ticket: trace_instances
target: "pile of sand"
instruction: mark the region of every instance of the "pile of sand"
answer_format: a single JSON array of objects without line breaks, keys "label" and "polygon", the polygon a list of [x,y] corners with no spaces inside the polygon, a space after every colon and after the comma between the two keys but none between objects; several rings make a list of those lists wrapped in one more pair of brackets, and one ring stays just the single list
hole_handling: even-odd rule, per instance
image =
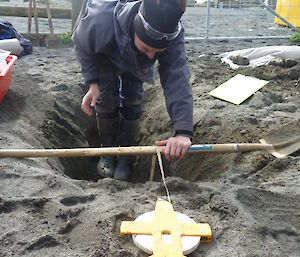
[{"label": "pile of sand", "polygon": [[[132,182],[122,182],[111,179],[100,179],[95,170],[97,158],[76,158],[64,159],[48,158],[26,159],[0,159],[0,256],[148,256],[136,248],[129,236],[120,236],[119,227],[122,220],[133,220],[142,213],[153,210],[157,198],[165,198],[165,191],[157,169],[155,176],[156,182],[148,182],[151,157],[139,157],[136,162]],[[267,153],[257,152],[241,154],[207,154],[188,156],[181,162],[163,162],[167,175],[167,182],[175,210],[184,213],[198,222],[207,222],[212,226],[213,238],[212,244],[201,244],[191,256],[299,256],[300,252],[300,172],[299,152],[282,159],[277,159]],[[256,142],[275,128],[299,119],[300,107],[300,62],[292,67],[283,67],[275,64],[257,68],[246,68],[234,71],[220,62],[219,57],[212,55],[199,56],[199,52],[192,49],[189,53],[192,75],[192,84],[194,95],[194,113],[195,143]],[[98,142],[96,127],[94,118],[87,118],[80,109],[81,99],[87,89],[83,82],[73,49],[48,50],[36,48],[33,55],[18,60],[14,67],[11,87],[0,107],[0,148],[66,148],[96,146]],[[155,140],[171,135],[171,123],[165,109],[163,93],[158,82],[153,86],[145,85],[147,98],[137,140],[140,145],[152,145]],[[233,105],[208,96],[208,92],[238,73],[253,76],[271,81],[240,106]]]}]

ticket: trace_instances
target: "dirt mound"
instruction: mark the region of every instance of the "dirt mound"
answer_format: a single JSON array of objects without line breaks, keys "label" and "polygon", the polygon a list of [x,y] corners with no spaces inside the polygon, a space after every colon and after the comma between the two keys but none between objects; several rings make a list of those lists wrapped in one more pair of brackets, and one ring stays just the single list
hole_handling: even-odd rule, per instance
[{"label": "dirt mound", "polygon": [[[165,198],[165,189],[160,181],[159,170],[155,174],[155,182],[148,182],[151,161],[151,157],[138,157],[131,182],[122,182],[111,179],[100,179],[95,170],[97,158],[72,158],[0,159],[0,256],[147,256],[135,247],[130,236],[119,236],[119,227],[122,220],[133,220],[142,213],[153,210],[157,198]],[[214,231],[212,244],[201,244],[191,256],[299,256],[300,225],[300,188],[300,161],[299,152],[280,160],[266,153],[257,152],[240,154],[207,154],[188,156],[181,162],[164,162],[168,185],[175,210],[184,213],[198,222],[208,222]],[[273,129],[300,118],[299,76],[300,64],[296,63],[292,66],[273,64],[257,68],[244,68],[234,71],[220,61],[217,55],[203,55],[190,52],[190,60],[194,98],[194,124],[195,132],[194,143],[256,142]],[[80,101],[87,89],[82,80],[79,67],[72,49],[51,50],[35,49],[34,55],[18,60],[15,66],[11,88],[0,106],[0,148],[66,148],[98,146],[98,138],[94,118],[87,118],[80,109]],[[147,99],[137,139],[141,145],[152,145],[155,140],[168,137],[171,133],[171,122],[166,112],[162,90],[157,80],[154,86],[145,85]],[[230,104],[211,97],[207,93],[238,73],[269,80],[268,84],[239,106]]]}]

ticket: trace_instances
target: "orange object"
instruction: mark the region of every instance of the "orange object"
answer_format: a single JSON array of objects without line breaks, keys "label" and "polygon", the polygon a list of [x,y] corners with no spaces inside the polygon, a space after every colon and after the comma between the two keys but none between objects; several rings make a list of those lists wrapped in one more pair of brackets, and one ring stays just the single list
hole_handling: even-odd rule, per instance
[{"label": "orange object", "polygon": [[7,92],[11,82],[12,71],[13,69],[13,65],[17,59],[17,56],[11,55],[10,54],[7,58],[7,65],[3,71],[1,71],[0,76],[0,104]]},{"label": "orange object", "polygon": [[[158,200],[156,204],[153,221],[139,221],[123,221],[121,224],[120,231],[121,235],[128,234],[151,234],[153,237],[153,253],[152,257],[184,257],[182,247],[181,240],[181,236],[187,235],[196,236],[201,236],[201,242],[210,242],[212,237],[211,229],[209,224],[203,223],[188,224],[179,222],[177,219],[171,203],[162,200]],[[167,244],[163,242],[162,237],[163,234],[169,234],[172,238],[171,243]]]}]

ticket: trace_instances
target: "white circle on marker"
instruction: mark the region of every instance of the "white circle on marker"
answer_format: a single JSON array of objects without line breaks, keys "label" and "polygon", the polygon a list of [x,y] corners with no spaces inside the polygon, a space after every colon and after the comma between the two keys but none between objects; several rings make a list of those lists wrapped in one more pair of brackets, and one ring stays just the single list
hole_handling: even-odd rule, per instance
[{"label": "white circle on marker", "polygon": [[[152,254],[153,252],[153,244],[152,235],[141,235],[133,234],[132,236],[134,244],[139,248],[148,254]],[[193,252],[199,246],[201,237],[199,236],[182,236],[181,239],[182,243],[183,253],[185,255],[187,255]],[[177,220],[183,223],[196,223],[194,220],[187,216],[181,213],[177,212],[175,212]],[[142,214],[134,220],[137,221],[149,221],[153,220],[154,216],[154,211],[153,211]],[[162,237],[163,242],[167,244],[172,242],[171,241],[171,236],[167,234],[163,234]]]}]

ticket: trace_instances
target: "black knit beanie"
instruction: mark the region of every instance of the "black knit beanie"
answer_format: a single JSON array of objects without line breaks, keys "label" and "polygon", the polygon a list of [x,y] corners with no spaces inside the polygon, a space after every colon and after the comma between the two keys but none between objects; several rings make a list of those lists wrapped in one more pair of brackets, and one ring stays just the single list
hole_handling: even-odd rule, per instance
[{"label": "black knit beanie", "polygon": [[[143,0],[140,6],[139,11],[142,15],[147,23],[154,29],[162,33],[175,33],[178,29],[178,23],[181,17],[185,11],[185,4],[182,6],[178,4],[178,0]],[[161,49],[166,48],[171,40],[165,38],[161,39],[153,38],[145,29],[141,17],[137,14],[134,19],[133,24],[134,30],[140,39],[146,44],[154,48]]]}]

